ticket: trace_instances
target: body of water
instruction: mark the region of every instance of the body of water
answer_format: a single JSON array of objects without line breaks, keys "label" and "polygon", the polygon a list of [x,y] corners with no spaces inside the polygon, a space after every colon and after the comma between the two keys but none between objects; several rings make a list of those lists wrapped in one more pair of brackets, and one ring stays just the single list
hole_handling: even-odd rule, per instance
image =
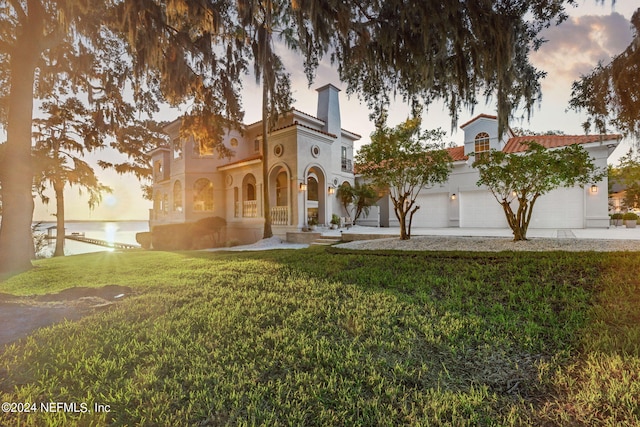
[{"label": "body of water", "polygon": [[[148,221],[141,220],[141,221],[75,221],[65,223],[65,234],[69,235],[73,233],[84,233],[85,237],[98,239],[112,242],[136,244],[135,233],[149,231],[149,225]],[[112,250],[110,248],[65,239],[65,255],[71,255]],[[46,234],[49,227],[55,227],[55,222],[40,222],[36,232]],[[45,256],[52,254],[55,248],[55,240],[51,240],[48,246],[42,251]]]}]

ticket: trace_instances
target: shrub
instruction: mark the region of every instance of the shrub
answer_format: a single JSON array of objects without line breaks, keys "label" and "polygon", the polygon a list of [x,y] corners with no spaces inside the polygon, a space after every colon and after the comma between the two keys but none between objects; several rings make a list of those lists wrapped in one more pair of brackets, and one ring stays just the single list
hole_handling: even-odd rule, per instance
[{"label": "shrub", "polygon": [[199,220],[192,224],[191,230],[192,242],[194,248],[203,248],[219,246],[222,244],[223,240],[221,237],[221,233],[226,226],[226,219],[219,217],[210,217]]},{"label": "shrub", "polygon": [[338,225],[340,224],[340,217],[336,214],[332,214],[332,218],[330,222],[331,224]]},{"label": "shrub", "polygon": [[623,218],[623,214],[621,213],[613,213],[615,214],[611,215],[611,219],[618,220],[624,219]]},{"label": "shrub", "polygon": [[632,212],[626,212],[622,217],[623,220],[635,220],[637,221],[639,217],[636,213]]},{"label": "shrub", "polygon": [[152,233],[150,232],[138,232],[140,233],[136,233],[136,242],[141,245],[142,249],[149,249],[151,248],[152,240]]},{"label": "shrub", "polygon": [[152,228],[152,245],[155,250],[186,250],[192,248],[192,243],[191,224],[185,223],[181,224],[173,224],[159,225]]}]

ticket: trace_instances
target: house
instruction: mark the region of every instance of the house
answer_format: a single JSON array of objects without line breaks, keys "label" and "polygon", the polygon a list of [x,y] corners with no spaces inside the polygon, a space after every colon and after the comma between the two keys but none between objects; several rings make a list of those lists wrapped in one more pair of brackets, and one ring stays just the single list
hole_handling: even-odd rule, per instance
[{"label": "house", "polygon": [[[493,149],[511,153],[524,152],[527,148],[526,142],[533,140],[550,149],[576,144],[580,144],[588,151],[597,167],[606,168],[608,158],[620,141],[621,135],[585,135],[577,136],[551,135],[517,136],[509,129],[499,139],[497,117],[481,114],[461,126],[464,133],[464,145],[448,149],[453,161],[453,169],[447,183],[423,189],[417,199],[417,205],[421,206],[413,218],[412,227],[441,228],[451,227],[472,228],[509,228],[502,208],[487,188],[476,186],[480,173],[472,166],[473,158],[468,158],[471,152],[479,153]],[[609,226],[608,207],[608,185],[606,176],[603,181],[593,183],[584,187],[560,188],[540,197],[534,207],[530,228],[593,228]],[[399,226],[390,199],[386,196],[378,202],[381,226]]]},{"label": "house", "polygon": [[269,135],[267,183],[263,182],[262,122],[242,126],[241,131],[229,130],[222,141],[234,154],[229,158],[220,158],[216,152],[192,139],[183,140],[179,137],[180,119],[174,121],[165,128],[172,142],[169,146],[155,149],[150,153],[153,167],[153,206],[149,216],[150,228],[163,224],[194,222],[207,217],[220,217],[226,220],[226,240],[236,239],[242,243],[252,243],[262,238],[264,223],[263,187],[268,186],[270,210],[274,235],[284,237],[288,231],[300,231],[312,219],[321,224],[329,224],[332,214],[345,215],[335,193],[337,187],[343,183],[354,184],[353,161],[354,143],[360,136],[341,127],[339,89],[329,84],[318,89],[317,115],[313,116],[294,109],[281,117],[276,127]]}]

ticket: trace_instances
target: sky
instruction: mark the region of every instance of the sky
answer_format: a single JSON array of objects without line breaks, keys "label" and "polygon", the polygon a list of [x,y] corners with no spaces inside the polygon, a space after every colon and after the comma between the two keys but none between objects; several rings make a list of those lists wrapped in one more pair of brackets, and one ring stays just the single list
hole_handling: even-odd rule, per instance
[{"label": "sky", "polygon": [[[542,101],[535,106],[531,119],[514,120],[509,125],[539,132],[558,129],[568,135],[583,134],[582,124],[586,118],[585,114],[567,110],[573,81],[590,72],[599,61],[608,62],[611,57],[624,50],[630,43],[633,35],[630,22],[631,16],[638,6],[635,1],[617,0],[613,6],[611,1],[578,0],[577,7],[566,6],[570,18],[558,26],[552,26],[541,34],[547,40],[538,51],[531,54],[530,59],[535,67],[548,73],[542,81]],[[139,182],[131,176],[121,176],[112,171],[99,171],[100,180],[113,189],[113,193],[104,195],[102,203],[91,211],[88,207],[86,194],[81,195],[76,188],[68,188],[65,194],[67,220],[147,220],[151,202],[143,199]],[[295,108],[312,115],[316,115],[317,95],[315,89],[329,83],[344,89],[335,70],[328,61],[321,63],[313,84],[309,87],[298,57],[283,50],[282,55],[286,67],[291,74],[294,103]],[[448,132],[445,140],[461,146],[463,134],[459,126],[479,114],[496,114],[495,101],[475,106],[474,111],[462,111],[459,118],[458,127],[451,133],[451,119],[441,103],[433,103],[423,114],[423,127],[428,129],[441,128]],[[355,95],[348,99],[345,89],[340,95],[340,104],[343,128],[361,135],[362,139],[356,145],[356,149],[369,142],[369,136],[374,128],[368,117],[370,111]],[[244,82],[243,96],[245,111],[245,123],[252,123],[260,120],[261,90],[252,77],[248,75]],[[392,126],[406,119],[410,109],[399,101],[393,103],[389,113],[388,123]],[[55,202],[53,198],[49,205],[43,205],[37,201],[34,216],[34,220],[55,221]],[[609,159],[612,164],[629,149],[631,141],[623,141]],[[173,120],[179,116],[179,110],[166,108],[158,115],[157,120]],[[524,116],[524,112],[518,111],[515,116]],[[110,154],[103,152],[96,157]]]}]

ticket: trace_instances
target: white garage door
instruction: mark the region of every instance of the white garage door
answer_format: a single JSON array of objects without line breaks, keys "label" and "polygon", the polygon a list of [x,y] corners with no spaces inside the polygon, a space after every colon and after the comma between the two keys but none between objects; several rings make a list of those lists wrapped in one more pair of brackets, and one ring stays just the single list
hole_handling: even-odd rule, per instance
[{"label": "white garage door", "polygon": [[578,187],[568,189],[564,188],[558,189],[548,194],[541,196],[536,202],[529,227],[532,228],[584,228],[584,189]]},{"label": "white garage door", "polygon": [[444,194],[424,195],[422,194],[417,197],[415,204],[420,206],[420,208],[415,215],[412,222],[412,227],[425,228],[443,228],[448,227],[449,204],[448,193],[442,193]]},{"label": "white garage door", "polygon": [[471,191],[469,192],[462,192],[459,199],[460,207],[460,227],[469,228],[506,228],[508,226],[504,212],[501,206],[489,191]]}]

